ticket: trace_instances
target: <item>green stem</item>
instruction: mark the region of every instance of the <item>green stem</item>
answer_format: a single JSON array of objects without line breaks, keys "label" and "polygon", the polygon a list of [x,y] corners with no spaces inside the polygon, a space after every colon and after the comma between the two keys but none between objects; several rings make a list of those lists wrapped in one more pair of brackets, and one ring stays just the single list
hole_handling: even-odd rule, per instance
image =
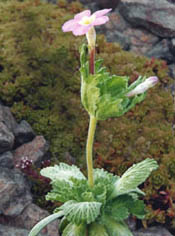
[{"label": "green stem", "polygon": [[91,115],[90,116],[90,122],[89,126],[87,142],[86,151],[86,157],[88,173],[88,182],[90,187],[93,187],[94,183],[93,176],[93,146],[94,138],[96,127],[97,121],[95,117]]},{"label": "green stem", "polygon": [[[93,146],[94,138],[96,127],[97,121],[95,117],[91,115],[90,116],[90,120],[88,134],[86,150],[86,158],[88,174],[88,183],[90,187],[93,187],[94,183],[93,176]],[[89,70],[90,74],[94,74],[95,72],[95,47],[90,47],[89,45]]]}]

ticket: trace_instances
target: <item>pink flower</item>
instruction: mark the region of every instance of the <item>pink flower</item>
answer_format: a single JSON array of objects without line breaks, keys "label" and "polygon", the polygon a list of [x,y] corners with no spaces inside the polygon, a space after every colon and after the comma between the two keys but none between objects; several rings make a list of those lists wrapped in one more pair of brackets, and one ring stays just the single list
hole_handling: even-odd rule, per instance
[{"label": "pink flower", "polygon": [[67,32],[72,31],[75,36],[87,34],[90,29],[97,25],[101,25],[106,23],[109,19],[108,16],[105,16],[106,14],[112,10],[113,9],[103,9],[105,10],[101,10],[97,11],[91,15],[91,11],[90,10],[86,10],[74,16],[74,19],[68,21],[63,24],[62,28],[63,32]]},{"label": "pink flower", "polygon": [[157,84],[159,80],[158,79],[155,75],[154,77],[150,77],[143,82],[137,86],[126,95],[129,97],[131,97],[136,95],[141,94],[148,90],[148,89],[152,87],[156,84]]}]

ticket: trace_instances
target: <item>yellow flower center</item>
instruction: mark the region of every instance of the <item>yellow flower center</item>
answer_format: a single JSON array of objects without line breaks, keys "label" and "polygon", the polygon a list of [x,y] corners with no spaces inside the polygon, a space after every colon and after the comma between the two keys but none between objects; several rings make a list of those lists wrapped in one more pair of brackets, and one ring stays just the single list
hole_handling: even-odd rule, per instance
[{"label": "yellow flower center", "polygon": [[89,17],[88,16],[84,16],[79,23],[80,24],[86,26],[92,23],[95,19],[96,18],[95,15],[93,15]]}]

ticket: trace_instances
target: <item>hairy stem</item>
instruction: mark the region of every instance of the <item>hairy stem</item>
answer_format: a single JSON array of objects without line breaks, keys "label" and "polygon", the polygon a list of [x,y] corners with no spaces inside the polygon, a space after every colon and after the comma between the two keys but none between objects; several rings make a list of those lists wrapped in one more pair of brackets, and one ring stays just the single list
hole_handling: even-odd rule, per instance
[{"label": "hairy stem", "polygon": [[95,117],[91,115],[90,118],[90,122],[89,126],[87,142],[86,151],[86,157],[88,173],[88,182],[90,187],[93,187],[94,182],[93,177],[93,146],[94,138],[96,127],[97,121]]}]

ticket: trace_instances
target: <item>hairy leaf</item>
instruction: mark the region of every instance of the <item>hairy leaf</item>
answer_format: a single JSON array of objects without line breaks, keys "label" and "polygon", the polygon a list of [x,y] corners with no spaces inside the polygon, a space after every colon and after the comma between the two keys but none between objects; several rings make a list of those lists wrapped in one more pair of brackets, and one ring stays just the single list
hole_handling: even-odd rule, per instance
[{"label": "hairy leaf", "polygon": [[88,80],[84,81],[82,79],[81,88],[81,99],[82,103],[89,114],[95,116],[97,108],[98,100],[99,102],[100,91],[98,87],[97,86],[99,78],[98,74],[94,74],[96,75],[90,75],[88,76]]},{"label": "hairy leaf", "polygon": [[49,192],[46,196],[46,200],[56,201],[65,202],[69,200],[71,200],[75,199],[74,196],[74,194],[72,190],[71,192],[72,187],[72,183],[71,185],[70,183],[66,181],[61,181],[57,180],[53,182],[52,183],[52,188],[51,192]]},{"label": "hairy leaf", "polygon": [[124,220],[124,219],[128,218],[129,214],[133,214],[134,215],[139,217],[137,218],[143,219],[145,215],[145,209],[144,211],[145,206],[143,201],[139,200],[132,196],[128,195],[121,195],[114,199],[110,202],[108,204],[106,207],[106,214],[110,215],[113,218],[118,221]]},{"label": "hairy leaf", "polygon": [[63,211],[59,211],[61,212],[55,213],[45,218],[35,225],[31,231],[30,232],[28,236],[37,236],[40,231],[51,222],[63,216],[64,215]]},{"label": "hairy leaf", "polygon": [[124,219],[128,218],[129,214],[128,205],[132,204],[133,200],[131,196],[125,195],[123,195],[116,198],[116,199],[111,201],[107,206],[105,210],[106,210],[106,214],[107,214],[113,218],[118,221],[124,220]]},{"label": "hairy leaf", "polygon": [[82,201],[93,201],[95,200],[93,197],[92,191],[91,193],[86,179],[78,179],[70,178],[71,182],[63,181],[55,180],[57,181],[52,182],[52,190],[46,195],[46,199],[48,200],[64,202],[71,200]]},{"label": "hairy leaf", "polygon": [[107,231],[110,236],[133,236],[133,235],[130,231],[125,223],[121,221],[120,222],[116,221],[109,216],[104,216],[103,218],[103,222]]},{"label": "hairy leaf", "polygon": [[145,210],[145,206],[144,201],[140,200],[135,200],[137,201],[134,201],[132,205],[130,205],[129,209],[131,214],[135,215],[137,218],[142,219],[144,218],[146,213]]},{"label": "hairy leaf", "polygon": [[99,201],[103,203],[106,201],[111,194],[113,190],[113,185],[119,178],[119,177],[108,172],[103,169],[100,169],[96,168],[98,169],[94,169],[94,186],[93,191],[97,201]]},{"label": "hairy leaf", "polygon": [[95,183],[99,183],[97,182],[102,181],[105,179],[110,182],[112,182],[116,181],[119,177],[108,172],[103,169],[99,169],[97,168],[93,170],[94,175],[94,179]]},{"label": "hairy leaf", "polygon": [[69,223],[65,216],[60,220],[59,225],[59,232],[62,233],[63,231]]},{"label": "hairy leaf", "polygon": [[88,230],[88,235],[91,236],[109,236],[108,233],[107,234],[105,227],[101,224],[99,224],[95,222],[91,224]]},{"label": "hairy leaf", "polygon": [[42,169],[40,173],[44,176],[51,179],[53,181],[59,180],[60,181],[66,181],[70,183],[71,183],[70,177],[71,179],[72,177],[78,179],[85,179],[85,177],[77,166],[73,165],[71,166],[64,163],[60,163],[59,165],[56,165],[52,167],[47,167]]},{"label": "hairy leaf", "polygon": [[147,158],[147,159],[139,163],[135,164],[126,171],[119,180],[118,179],[114,185],[114,190],[111,196],[111,198],[113,198],[122,194],[129,193],[127,192],[132,191],[137,188],[137,186],[144,182],[148,177],[153,170],[157,169],[158,166],[156,161],[152,159]]},{"label": "hairy leaf", "polygon": [[84,224],[77,225],[72,223],[69,223],[64,230],[62,235],[65,236],[85,236],[86,234],[86,225]]},{"label": "hairy leaf", "polygon": [[88,224],[94,221],[98,217],[100,213],[100,209],[102,204],[98,202],[83,202],[69,201],[60,207],[60,210],[63,210],[64,214],[68,220],[72,222],[73,223],[79,224],[84,222]]}]

